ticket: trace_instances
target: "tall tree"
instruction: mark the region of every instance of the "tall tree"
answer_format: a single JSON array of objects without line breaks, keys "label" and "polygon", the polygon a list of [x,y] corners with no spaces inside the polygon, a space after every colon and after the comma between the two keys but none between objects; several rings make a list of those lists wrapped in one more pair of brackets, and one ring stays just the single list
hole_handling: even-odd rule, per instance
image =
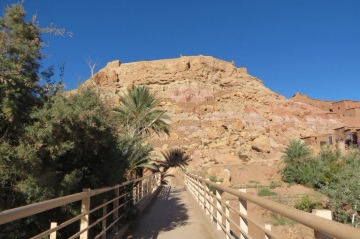
[{"label": "tall tree", "polygon": [[4,17],[0,17],[0,139],[8,138],[15,139],[22,129],[22,126],[29,121],[30,111],[38,102],[38,97],[41,92],[41,88],[38,83],[39,79],[40,60],[42,59],[41,48],[42,43],[38,27],[31,22],[25,22],[25,16],[26,14],[22,5],[18,4],[14,4],[11,8],[7,8]]}]

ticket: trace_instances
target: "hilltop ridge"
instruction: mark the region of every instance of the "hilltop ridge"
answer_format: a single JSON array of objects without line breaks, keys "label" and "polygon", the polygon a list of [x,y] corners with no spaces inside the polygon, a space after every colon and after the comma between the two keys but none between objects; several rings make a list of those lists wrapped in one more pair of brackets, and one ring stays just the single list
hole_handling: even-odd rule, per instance
[{"label": "hilltop ridge", "polygon": [[[326,133],[342,124],[338,119],[324,116],[326,105],[310,102],[299,102],[297,97],[288,99],[264,86],[261,80],[247,73],[247,69],[243,67],[236,67],[233,62],[228,62],[209,56],[182,56],[182,57],[162,60],[122,63],[118,60],[109,62],[107,66],[94,75],[94,80],[103,98],[110,104],[118,104],[120,95],[123,91],[136,85],[147,85],[152,91],[157,92],[157,96],[163,99],[161,107],[165,109],[171,117],[172,132],[170,136],[157,137],[155,146],[158,151],[176,147],[184,148],[192,157],[194,165],[211,165],[217,163],[229,163],[267,158],[278,158],[281,152],[291,139],[317,133]],[[83,84],[93,86],[92,81],[88,80]]]}]

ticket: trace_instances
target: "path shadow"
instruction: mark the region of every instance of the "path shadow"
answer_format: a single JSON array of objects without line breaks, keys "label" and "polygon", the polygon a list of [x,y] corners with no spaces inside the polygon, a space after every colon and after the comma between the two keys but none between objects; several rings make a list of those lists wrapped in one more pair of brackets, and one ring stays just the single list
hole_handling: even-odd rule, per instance
[{"label": "path shadow", "polygon": [[157,238],[160,232],[170,231],[188,224],[189,217],[188,212],[189,209],[183,200],[183,191],[186,189],[178,188],[173,188],[170,186],[162,186],[161,190],[153,204],[148,206],[149,207],[139,219],[134,226],[134,228],[127,238],[130,239],[153,239]]}]

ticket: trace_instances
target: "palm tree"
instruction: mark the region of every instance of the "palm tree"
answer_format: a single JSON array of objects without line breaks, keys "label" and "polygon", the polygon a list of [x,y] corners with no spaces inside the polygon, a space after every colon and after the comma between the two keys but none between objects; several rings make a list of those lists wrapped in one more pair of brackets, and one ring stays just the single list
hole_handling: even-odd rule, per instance
[{"label": "palm tree", "polygon": [[164,110],[157,109],[162,100],[156,98],[156,95],[151,93],[148,87],[144,86],[137,86],[126,91],[120,98],[121,104],[113,110],[117,113],[119,122],[122,126],[124,140],[121,142],[125,142],[122,147],[127,156],[127,169],[126,174],[128,179],[142,177],[144,168],[147,168],[156,171],[157,167],[155,164],[149,163],[154,156],[151,155],[152,148],[149,144],[145,142],[145,138],[153,132],[159,135],[159,134],[164,133],[169,134],[170,128],[169,124],[164,121],[171,120]]},{"label": "palm tree", "polygon": [[185,170],[185,167],[189,164],[187,163],[191,160],[184,150],[180,149],[171,149],[167,151],[162,153],[164,159],[165,160],[160,163],[159,167],[162,167],[164,171],[165,171],[172,167],[179,167],[183,170]]},{"label": "palm tree", "polygon": [[120,97],[121,105],[115,108],[115,110],[119,117],[120,122],[128,133],[130,137],[140,136],[145,134],[149,134],[154,131],[157,135],[164,133],[169,134],[170,127],[166,120],[170,120],[170,116],[166,115],[166,111],[158,109],[157,108],[161,102],[161,100],[156,98],[155,94],[150,93],[149,88],[145,86],[137,86],[132,89],[127,90],[127,92]]},{"label": "palm tree", "polygon": [[143,176],[143,170],[146,168],[154,171],[158,171],[158,167],[154,164],[149,162],[155,157],[150,153],[153,149],[151,145],[145,142],[143,138],[139,137],[131,138],[125,135],[124,137],[120,139],[120,146],[123,150],[126,157],[125,175],[128,180],[134,179]]},{"label": "palm tree", "polygon": [[188,162],[192,160],[191,159],[186,153],[184,150],[180,149],[171,149],[167,151],[162,153],[164,160],[160,162],[157,166],[161,172],[166,173],[161,175],[161,179],[162,183],[166,183],[164,178],[171,177],[176,177],[173,175],[165,172],[170,168],[175,167],[180,167],[183,172],[188,164]]},{"label": "palm tree", "polygon": [[308,159],[311,154],[311,150],[309,146],[308,146],[303,142],[299,140],[293,140],[289,143],[291,144],[283,151],[284,155],[283,158],[284,162],[288,164],[291,163],[300,163],[304,160]]}]

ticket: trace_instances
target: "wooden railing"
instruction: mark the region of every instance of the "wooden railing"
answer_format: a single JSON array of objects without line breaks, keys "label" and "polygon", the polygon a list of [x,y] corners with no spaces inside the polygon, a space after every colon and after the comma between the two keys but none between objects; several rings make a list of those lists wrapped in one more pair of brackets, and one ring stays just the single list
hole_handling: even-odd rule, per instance
[{"label": "wooden railing", "polygon": [[[185,176],[185,184],[202,208],[205,213],[209,215],[212,221],[216,222],[217,230],[222,230],[225,234],[226,239],[242,238],[250,239],[254,238],[249,233],[248,223],[251,222],[265,234],[264,239],[281,238],[271,231],[271,225],[262,223],[248,216],[248,202],[253,203],[263,208],[279,214],[294,221],[313,229],[315,238],[328,239],[334,238],[343,239],[360,239],[360,230],[347,225],[335,222],[310,213],[302,211],[253,195],[248,194],[245,189],[238,191],[201,178],[188,172]],[[231,206],[228,201],[222,200],[222,194],[225,192],[238,199],[238,207]],[[230,212],[238,218],[237,222],[230,216]]]},{"label": "wooden railing", "polygon": [[[161,184],[161,174],[157,173],[134,180],[128,181],[118,185],[94,190],[84,188],[83,192],[62,197],[37,203],[0,212],[0,225],[24,218],[72,203],[81,201],[81,213],[59,224],[56,222],[51,222],[50,228],[30,238],[42,238],[50,236],[50,239],[55,239],[58,231],[80,220],[80,226],[77,232],[68,238],[73,238],[88,239],[90,229],[101,225],[101,231],[91,238],[106,238],[107,233],[111,228],[114,233],[119,230],[118,225],[119,221],[125,217],[126,212],[125,208],[130,204],[135,206],[145,198],[152,194]],[[101,195],[106,195],[107,199],[103,199],[101,204],[91,208],[91,200],[94,196]],[[101,217],[90,220],[90,215],[96,213]]]}]

